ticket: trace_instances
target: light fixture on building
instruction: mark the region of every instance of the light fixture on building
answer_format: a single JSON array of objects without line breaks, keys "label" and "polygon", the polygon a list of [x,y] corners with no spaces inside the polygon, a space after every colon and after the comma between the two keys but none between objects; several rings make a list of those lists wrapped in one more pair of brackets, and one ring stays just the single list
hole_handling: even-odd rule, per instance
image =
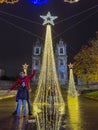
[{"label": "light fixture on building", "polygon": [[78,0],[64,0],[64,2],[67,2],[71,4],[71,3],[75,3],[80,1]]}]

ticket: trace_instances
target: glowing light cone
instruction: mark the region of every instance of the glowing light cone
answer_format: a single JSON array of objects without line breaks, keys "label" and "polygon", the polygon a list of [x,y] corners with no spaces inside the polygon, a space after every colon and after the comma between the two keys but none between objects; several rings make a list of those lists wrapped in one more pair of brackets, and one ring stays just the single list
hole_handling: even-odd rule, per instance
[{"label": "glowing light cone", "polygon": [[42,103],[40,104],[47,105],[61,105],[59,104],[64,103],[63,97],[62,97],[59,84],[57,75],[55,62],[53,49],[52,40],[51,29],[51,25],[54,25],[53,20],[57,18],[56,16],[51,16],[50,12],[48,12],[47,16],[40,16],[45,20],[43,24],[44,25],[46,25],[46,30],[45,43],[43,53],[42,63],[41,70],[39,78],[38,85],[36,93],[36,98],[35,96],[34,105],[35,103],[37,104]]},{"label": "glowing light cone", "polygon": [[77,96],[77,92],[75,86],[74,78],[73,73],[73,65],[71,63],[67,66],[69,66],[69,85],[68,92],[68,96],[72,96],[73,97]]}]

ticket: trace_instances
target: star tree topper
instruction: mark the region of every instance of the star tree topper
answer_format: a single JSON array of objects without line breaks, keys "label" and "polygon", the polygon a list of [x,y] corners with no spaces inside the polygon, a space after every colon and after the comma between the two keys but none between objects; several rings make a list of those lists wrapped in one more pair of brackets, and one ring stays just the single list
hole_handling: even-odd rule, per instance
[{"label": "star tree topper", "polygon": [[72,69],[73,68],[73,64],[71,63],[68,65],[69,69]]},{"label": "star tree topper", "polygon": [[23,66],[22,64],[25,75],[27,75],[27,70],[29,65],[25,63]]},{"label": "star tree topper", "polygon": [[46,16],[44,16],[40,15],[41,18],[44,19],[43,25],[49,24],[54,25],[54,21],[52,21],[58,18],[57,16],[51,16],[50,12],[48,12]]}]

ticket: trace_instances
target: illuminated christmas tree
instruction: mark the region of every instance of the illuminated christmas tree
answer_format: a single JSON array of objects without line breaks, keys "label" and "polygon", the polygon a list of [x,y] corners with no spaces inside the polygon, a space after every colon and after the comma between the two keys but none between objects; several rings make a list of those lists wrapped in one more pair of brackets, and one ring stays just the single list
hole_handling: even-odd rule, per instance
[{"label": "illuminated christmas tree", "polygon": [[69,66],[69,85],[68,92],[68,96],[72,96],[73,97],[77,96],[77,92],[75,86],[74,78],[73,73],[73,64],[70,63],[68,66]]},{"label": "illuminated christmas tree", "polygon": [[64,101],[61,93],[59,84],[57,75],[55,62],[53,48],[52,42],[51,25],[54,25],[53,19],[54,20],[58,17],[56,16],[51,16],[50,12],[47,12],[49,13],[45,16],[39,16],[44,19],[44,21],[43,25],[46,25],[46,30],[45,43],[43,53],[42,63],[41,70],[39,78],[38,85],[35,98],[34,102],[34,106],[35,104],[48,105],[59,105],[61,106],[62,102],[64,105]]},{"label": "illuminated christmas tree", "polygon": [[33,114],[36,118],[37,124],[37,129],[40,130],[59,130],[62,117],[62,113],[63,115],[65,111],[65,107],[63,98],[61,94],[60,88],[57,75],[55,62],[53,50],[52,40],[51,29],[51,25],[54,25],[53,20],[57,18],[56,16],[51,16],[50,12],[48,12],[47,16],[40,16],[45,20],[43,24],[44,25],[46,25],[46,33],[44,49],[43,54],[41,70],[38,83],[38,87],[35,96],[36,94],[33,106]]}]

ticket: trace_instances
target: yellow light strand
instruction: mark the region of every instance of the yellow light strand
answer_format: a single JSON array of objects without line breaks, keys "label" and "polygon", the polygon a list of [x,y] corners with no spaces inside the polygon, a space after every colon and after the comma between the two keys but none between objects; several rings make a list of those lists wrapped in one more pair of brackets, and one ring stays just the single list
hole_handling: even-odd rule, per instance
[{"label": "yellow light strand", "polygon": [[49,96],[52,96],[50,95],[48,95],[48,92],[51,91],[50,93],[52,93],[55,99],[55,95],[56,97],[58,99],[53,102],[56,104],[64,103],[63,97],[62,97],[59,84],[57,75],[55,62],[54,57],[53,47],[52,42],[51,29],[51,25],[47,25],[46,29],[46,33],[45,42],[43,55],[42,64],[41,70],[39,78],[37,90],[36,95],[34,102],[34,104],[36,103],[40,103],[47,104],[48,102],[48,100]]},{"label": "yellow light strand", "polygon": [[69,118],[69,122],[72,130],[80,130],[81,128],[81,124],[80,111],[78,97],[72,97],[68,96],[68,101],[67,99],[68,105]]}]

